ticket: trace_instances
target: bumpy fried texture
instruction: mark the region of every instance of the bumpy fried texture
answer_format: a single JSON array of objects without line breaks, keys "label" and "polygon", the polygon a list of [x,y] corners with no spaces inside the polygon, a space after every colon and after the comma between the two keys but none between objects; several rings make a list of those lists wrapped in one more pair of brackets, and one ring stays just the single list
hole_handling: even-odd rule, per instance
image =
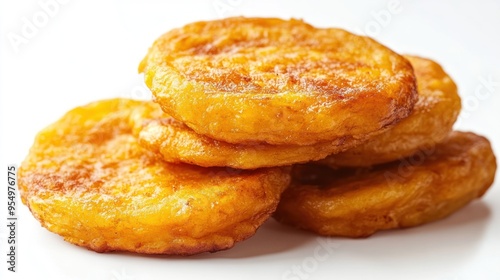
[{"label": "bumpy fried texture", "polygon": [[187,255],[230,248],[236,242],[250,237],[275,209],[281,193],[289,182],[289,171],[277,168],[248,171],[242,171],[226,168],[204,168],[188,165],[165,163],[141,148],[132,134],[128,121],[130,111],[140,103],[135,101],[120,99],[114,99],[89,104],[72,110],[58,121],[38,134],[34,144],[19,171],[19,187],[22,200],[45,228],[62,236],[68,241],[98,252],[115,251],[126,251],[151,254],[174,254]]},{"label": "bumpy fried texture", "polygon": [[193,23],[167,33],[157,39],[140,65],[139,70],[145,73],[145,81],[164,111],[176,119],[181,121],[198,133],[214,139],[237,144],[259,143],[305,145],[345,138],[345,143],[359,139],[367,139],[409,115],[417,99],[415,76],[408,61],[370,38],[357,36],[340,29],[318,29],[299,20],[285,20],[269,18],[238,18]]},{"label": "bumpy fried texture", "polygon": [[[149,150],[162,155],[165,161],[176,163],[183,162],[205,167],[218,166],[226,166],[241,169],[252,169],[264,167],[282,166],[322,159],[331,154],[343,151],[349,146],[344,139],[304,146],[292,145],[279,145],[263,144],[245,145],[233,144],[217,140],[198,134],[188,127],[163,112],[158,104],[146,101],[139,105],[133,111],[130,118],[130,124],[141,145]],[[349,141],[350,145],[354,145],[357,141]]]},{"label": "bumpy fried texture", "polygon": [[275,215],[277,220],[321,235],[332,236],[363,237],[368,236],[379,230],[412,227],[446,217],[464,206],[472,200],[483,195],[493,182],[496,169],[496,160],[488,140],[472,133],[452,132],[448,138],[426,154],[415,155],[403,161],[379,166],[373,169],[344,169],[334,170],[324,166],[310,164],[296,167],[293,172],[292,185],[284,193]]},{"label": "bumpy fried texture", "polygon": [[345,152],[330,156],[321,162],[332,167],[341,166],[353,167],[368,166],[389,162],[412,155],[419,151],[434,146],[445,138],[452,129],[453,125],[457,118],[461,108],[461,104],[456,85],[444,71],[441,66],[434,61],[418,57],[406,56],[413,66],[417,79],[419,98],[410,116],[383,133],[374,137],[367,142]]}]

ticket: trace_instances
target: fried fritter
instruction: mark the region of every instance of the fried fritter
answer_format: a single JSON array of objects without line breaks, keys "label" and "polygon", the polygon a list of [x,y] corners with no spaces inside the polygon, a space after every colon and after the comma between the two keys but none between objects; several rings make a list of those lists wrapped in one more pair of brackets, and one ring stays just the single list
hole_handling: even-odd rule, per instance
[{"label": "fried fritter", "polygon": [[115,251],[125,251],[152,254],[172,254],[187,255],[230,248],[236,242],[250,237],[275,209],[281,193],[289,183],[289,171],[278,168],[244,171],[227,168],[205,168],[182,164],[168,164],[140,147],[131,131],[128,121],[131,110],[141,102],[123,99],[113,99],[94,103],[73,109],[59,120],[39,133],[27,157],[20,167],[19,176],[19,187],[22,200],[45,228],[64,237],[67,241],[98,252]]},{"label": "fried fritter", "polygon": [[[264,167],[282,166],[322,159],[333,153],[344,151],[348,146],[343,139],[303,146],[293,145],[274,145],[268,144],[238,145],[212,139],[208,137],[198,134],[182,123],[171,117],[162,111],[159,105],[151,101],[145,101],[134,109],[130,118],[131,126],[141,145],[149,150],[162,155],[163,159],[168,162],[178,163],[180,162],[193,164],[206,167],[215,166],[225,166],[242,169],[252,169]],[[357,141],[350,141],[351,145],[355,145]]]},{"label": "fried fritter", "polygon": [[239,144],[269,143],[275,145],[308,145],[341,139],[349,147],[350,142],[366,139],[381,132],[409,115],[417,99],[416,83],[412,67],[407,60],[372,39],[355,35],[340,29],[328,28],[316,28],[299,20],[285,20],[270,18],[247,18],[240,17],[193,23],[166,33],[157,39],[139,66],[139,71],[145,73],[145,81],[164,111],[200,134],[225,142]]},{"label": "fried fritter", "polygon": [[423,151],[433,147],[447,136],[451,130],[461,110],[461,104],[455,83],[444,71],[441,66],[432,60],[410,56],[406,56],[413,66],[417,79],[419,98],[410,116],[383,133],[376,136],[364,143],[344,152],[327,157],[320,162],[333,167],[341,166],[351,167],[369,166],[389,162],[412,155],[419,151]]},{"label": "fried fritter", "polygon": [[464,206],[474,199],[482,196],[494,181],[496,166],[496,160],[489,142],[486,138],[470,133],[452,132],[448,138],[438,145],[429,156],[414,156],[404,160],[371,168],[343,169],[334,170],[325,166],[310,164],[295,167],[292,176],[292,185],[283,194],[275,216],[278,221],[327,236],[366,237],[380,230],[412,227],[446,217]]}]

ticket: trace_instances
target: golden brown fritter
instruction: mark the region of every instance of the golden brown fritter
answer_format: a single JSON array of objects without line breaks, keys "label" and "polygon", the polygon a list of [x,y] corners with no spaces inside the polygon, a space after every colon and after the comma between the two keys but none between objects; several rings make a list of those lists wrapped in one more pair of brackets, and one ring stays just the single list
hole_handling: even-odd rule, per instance
[{"label": "golden brown fritter", "polygon": [[139,146],[131,131],[128,121],[131,110],[141,102],[122,99],[113,99],[94,103],[73,109],[59,120],[39,133],[19,172],[19,187],[22,200],[45,228],[64,237],[67,241],[98,252],[115,251],[125,251],[152,254],[172,254],[187,255],[230,248],[237,242],[252,236],[258,228],[276,208],[280,195],[289,182],[289,171],[278,168],[243,171],[226,168],[204,168],[183,164],[171,164],[164,162]]},{"label": "golden brown fritter", "polygon": [[[245,145],[233,144],[217,140],[198,134],[182,123],[171,117],[162,111],[159,105],[151,101],[145,101],[136,107],[131,114],[130,122],[134,132],[140,144],[149,150],[162,155],[163,159],[168,162],[178,163],[180,162],[193,164],[206,167],[217,166],[227,166],[242,169],[252,169],[264,167],[281,166],[322,159],[331,154],[343,151],[349,146],[344,139],[304,146],[292,145],[279,145],[263,144]],[[348,141],[353,146],[357,141]]]},{"label": "golden brown fritter", "polygon": [[455,83],[444,71],[441,66],[432,60],[410,56],[406,56],[413,66],[417,79],[419,98],[410,116],[383,133],[372,138],[367,142],[357,146],[345,152],[330,156],[320,162],[333,167],[343,166],[352,167],[369,166],[389,162],[406,157],[433,147],[448,135],[461,110],[461,104]]},{"label": "golden brown fritter", "polygon": [[166,33],[156,40],[139,67],[140,71],[145,73],[145,81],[164,111],[198,133],[214,139],[237,144],[267,143],[277,145],[305,145],[342,139],[347,146],[353,141],[366,139],[381,132],[409,115],[417,99],[416,84],[412,67],[407,60],[370,38],[357,36],[343,30],[331,28],[316,28],[299,20],[285,20],[269,18],[237,18],[193,23]]},{"label": "golden brown fritter", "polygon": [[310,164],[295,167],[292,177],[292,185],[284,193],[275,215],[276,219],[282,222],[323,235],[332,236],[363,237],[368,236],[379,230],[412,227],[446,217],[464,206],[474,199],[482,196],[493,182],[496,169],[496,161],[489,142],[486,138],[470,133],[452,132],[448,138],[436,146],[432,153],[426,156],[414,156],[405,160],[379,166],[372,169],[363,168],[334,170],[325,166]]}]

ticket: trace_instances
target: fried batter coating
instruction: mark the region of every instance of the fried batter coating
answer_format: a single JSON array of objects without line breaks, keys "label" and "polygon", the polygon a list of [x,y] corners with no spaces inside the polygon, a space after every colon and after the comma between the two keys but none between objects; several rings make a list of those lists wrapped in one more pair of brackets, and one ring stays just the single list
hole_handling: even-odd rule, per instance
[{"label": "fried batter coating", "polygon": [[369,166],[389,162],[412,155],[421,150],[427,149],[442,141],[450,132],[461,110],[461,103],[455,83],[444,71],[441,66],[432,60],[410,56],[406,56],[413,66],[417,79],[419,98],[411,115],[385,132],[374,137],[364,143],[342,153],[336,154],[328,157],[320,162],[333,167],[341,166],[352,167]]},{"label": "fried batter coating", "polygon": [[[162,111],[159,105],[151,101],[144,101],[133,110],[130,119],[130,123],[133,128],[134,135],[136,135],[140,144],[149,150],[162,155],[163,159],[168,162],[178,163],[180,162],[193,164],[206,167],[217,166],[226,166],[241,169],[252,169],[264,167],[282,166],[322,159],[331,154],[343,151],[349,146],[344,139],[304,146],[292,145],[279,145],[263,144],[245,145],[233,144],[217,140],[198,134],[182,123],[171,117]],[[348,141],[353,146],[357,141]]]},{"label": "fried batter coating", "polygon": [[486,138],[471,133],[453,132],[445,141],[437,145],[429,156],[414,156],[405,160],[379,166],[372,169],[363,168],[334,170],[325,166],[310,164],[295,167],[292,177],[292,185],[283,194],[275,216],[278,221],[327,236],[366,237],[380,230],[412,227],[440,219],[446,217],[464,206],[474,199],[482,196],[494,181],[496,166],[496,160],[489,142]]},{"label": "fried batter coating", "polygon": [[113,99],[94,103],[73,109],[59,120],[39,133],[19,172],[19,187],[22,200],[45,228],[64,237],[66,241],[100,252],[115,251],[125,251],[150,254],[174,254],[185,255],[229,249],[236,242],[249,238],[276,208],[280,195],[289,182],[289,171],[278,168],[243,171],[226,168],[205,168],[182,164],[168,164],[140,147],[131,131],[128,121],[131,110],[141,102],[123,99]]},{"label": "fried batter coating", "polygon": [[145,81],[164,111],[200,134],[225,142],[239,144],[267,143],[277,145],[308,145],[344,138],[347,146],[352,141],[368,138],[381,132],[409,115],[417,99],[416,83],[412,67],[407,60],[372,39],[355,35],[340,29],[328,28],[316,28],[300,20],[284,20],[272,18],[247,18],[240,17],[193,23],[168,32],[157,39],[139,66],[139,71],[145,73]]}]

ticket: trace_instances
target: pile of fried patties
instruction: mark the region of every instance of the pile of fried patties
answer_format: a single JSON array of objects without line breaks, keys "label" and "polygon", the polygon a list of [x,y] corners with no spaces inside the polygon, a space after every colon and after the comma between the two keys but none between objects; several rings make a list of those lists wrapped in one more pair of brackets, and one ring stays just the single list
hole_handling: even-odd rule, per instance
[{"label": "pile of fried patties", "polygon": [[456,85],[437,63],[429,59],[398,54],[370,38],[355,35],[337,28],[316,28],[300,20],[238,17],[190,24],[167,32],[154,42],[139,67],[154,97],[151,102],[119,98],[97,101],[71,110],[60,119],[40,132],[19,171],[19,188],[23,202],[42,225],[71,243],[99,252],[124,251],[151,254],[189,255],[231,248],[237,242],[249,238],[271,216],[279,222],[324,236],[337,237],[367,237],[380,230],[412,227],[447,217],[484,194],[493,182],[496,169],[496,160],[487,138],[468,132],[451,131],[462,107]]}]

